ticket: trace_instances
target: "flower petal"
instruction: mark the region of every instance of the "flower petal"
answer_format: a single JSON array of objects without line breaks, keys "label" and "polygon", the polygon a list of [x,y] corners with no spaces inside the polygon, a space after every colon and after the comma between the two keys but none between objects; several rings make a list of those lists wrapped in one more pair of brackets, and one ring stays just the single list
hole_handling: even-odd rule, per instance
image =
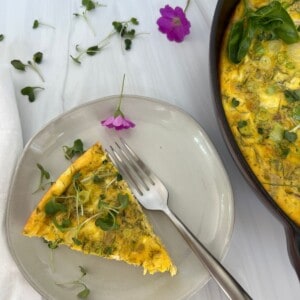
[{"label": "flower petal", "polygon": [[112,128],[113,126],[114,117],[112,116],[111,116],[106,119],[101,121],[101,123],[104,127],[105,126],[109,128]]},{"label": "flower petal", "polygon": [[177,7],[173,8],[168,5],[164,6],[166,7],[160,9],[161,17],[157,21],[158,29],[163,33],[165,33],[170,41],[181,42],[184,40],[185,36],[189,34],[191,25],[189,21],[186,17],[185,13],[181,7]]},{"label": "flower petal", "polygon": [[130,119],[124,118],[123,123],[123,125],[125,129],[130,128],[131,128],[135,127],[135,123],[133,123]]},{"label": "flower petal", "polygon": [[123,117],[120,115],[116,117],[113,122],[113,126],[116,128],[122,126],[123,122]]}]

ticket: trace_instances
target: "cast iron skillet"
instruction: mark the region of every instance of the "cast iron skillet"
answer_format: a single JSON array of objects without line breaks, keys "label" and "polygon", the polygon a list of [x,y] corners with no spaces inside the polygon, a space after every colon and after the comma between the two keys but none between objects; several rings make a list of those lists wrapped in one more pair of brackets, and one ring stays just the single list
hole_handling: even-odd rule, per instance
[{"label": "cast iron skillet", "polygon": [[210,72],[212,89],[214,97],[214,103],[215,111],[222,134],[228,148],[235,162],[246,179],[262,201],[273,214],[281,221],[285,228],[287,241],[287,245],[290,259],[298,276],[299,281],[300,279],[300,227],[290,220],[284,212],[279,207],[263,187],[254,174],[243,156],[236,142],[228,124],[222,104],[221,99],[219,80],[219,69],[218,71],[220,50],[224,32],[227,26],[232,13],[239,0],[219,0],[214,14],[210,37]]}]

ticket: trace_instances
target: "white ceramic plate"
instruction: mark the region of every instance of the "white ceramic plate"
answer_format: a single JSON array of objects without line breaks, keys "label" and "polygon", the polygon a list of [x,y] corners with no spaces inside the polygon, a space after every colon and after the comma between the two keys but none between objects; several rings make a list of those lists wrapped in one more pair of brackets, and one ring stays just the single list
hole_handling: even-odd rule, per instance
[{"label": "white ceramic plate", "polygon": [[83,279],[91,291],[89,299],[157,299],[184,299],[197,291],[208,281],[209,275],[167,218],[160,212],[147,212],[157,234],[161,237],[178,268],[178,274],[173,278],[169,274],[143,275],[142,268],[135,268],[124,263],[82,254],[62,246],[52,252],[41,239],[23,237],[21,231],[27,219],[42,195],[41,191],[33,194],[38,184],[40,174],[35,163],[41,163],[51,174],[53,180],[71,163],[64,159],[62,145],[72,145],[74,140],[78,138],[82,139],[86,148],[98,141],[106,145],[118,135],[122,136],[127,142],[164,182],[169,190],[169,206],[217,258],[221,259],[227,251],[232,232],[234,212],[232,190],[226,173],[215,149],[202,128],[188,115],[176,107],[151,99],[134,96],[125,96],[122,103],[123,112],[136,123],[136,127],[130,130],[117,132],[100,125],[100,121],[113,114],[118,100],[117,95],[88,103],[62,115],[51,122],[30,140],[23,153],[12,181],[7,210],[7,232],[10,249],[21,271],[33,287],[47,299],[75,299],[80,287],[60,287],[55,283],[75,280],[81,275],[78,266],[86,267],[88,273]]}]

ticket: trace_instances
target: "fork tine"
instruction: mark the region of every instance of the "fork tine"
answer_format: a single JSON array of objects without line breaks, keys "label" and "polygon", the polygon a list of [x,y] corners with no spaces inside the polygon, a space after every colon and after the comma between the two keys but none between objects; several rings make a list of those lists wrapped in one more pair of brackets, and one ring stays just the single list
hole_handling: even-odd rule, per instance
[{"label": "fork tine", "polygon": [[128,145],[127,146],[128,149],[125,149],[123,144],[123,148],[118,142],[114,142],[115,146],[116,147],[110,146],[111,152],[114,157],[113,161],[117,164],[118,168],[121,169],[127,179],[129,184],[134,185],[134,188],[141,197],[144,193],[144,192],[149,191],[149,185],[153,184],[152,180],[143,170],[136,162],[136,159],[139,159],[137,155],[133,156],[129,150],[130,149]]},{"label": "fork tine", "polygon": [[112,161],[117,167],[122,175],[125,176],[134,194],[138,195],[142,195],[143,194],[139,187],[136,183],[134,179],[132,177],[127,165],[123,163],[123,161],[116,151],[111,145],[110,147],[110,151],[107,151],[109,156]]},{"label": "fork tine", "polygon": [[120,138],[120,141],[123,145],[126,153],[133,159],[137,166],[139,166],[140,170],[142,170],[145,175],[147,175],[148,178],[151,184],[154,185],[155,183],[153,179],[157,178],[156,177],[152,172],[138,156],[129,146],[124,140],[123,138]]}]

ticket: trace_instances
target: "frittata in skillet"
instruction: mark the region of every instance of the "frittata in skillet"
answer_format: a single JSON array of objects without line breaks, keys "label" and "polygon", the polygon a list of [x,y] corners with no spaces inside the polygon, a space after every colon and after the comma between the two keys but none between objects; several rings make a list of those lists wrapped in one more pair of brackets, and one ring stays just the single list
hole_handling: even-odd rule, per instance
[{"label": "frittata in skillet", "polygon": [[172,276],[176,274],[176,269],[160,239],[154,233],[150,224],[137,201],[134,197],[129,188],[98,142],[71,164],[67,170],[63,172],[42,198],[28,220],[23,230],[23,234],[30,237],[41,237],[53,245],[66,245],[72,249],[80,251],[86,254],[92,254],[106,258],[124,261],[129,264],[144,267],[144,273],[169,272]]},{"label": "frittata in skillet", "polygon": [[220,77],[222,101],[226,116],[234,136],[246,160],[259,180],[278,205],[296,224],[300,225],[300,64],[300,46],[298,33],[300,22],[300,1],[277,1],[254,0],[250,1],[241,1],[234,12],[223,42],[220,64]]}]

